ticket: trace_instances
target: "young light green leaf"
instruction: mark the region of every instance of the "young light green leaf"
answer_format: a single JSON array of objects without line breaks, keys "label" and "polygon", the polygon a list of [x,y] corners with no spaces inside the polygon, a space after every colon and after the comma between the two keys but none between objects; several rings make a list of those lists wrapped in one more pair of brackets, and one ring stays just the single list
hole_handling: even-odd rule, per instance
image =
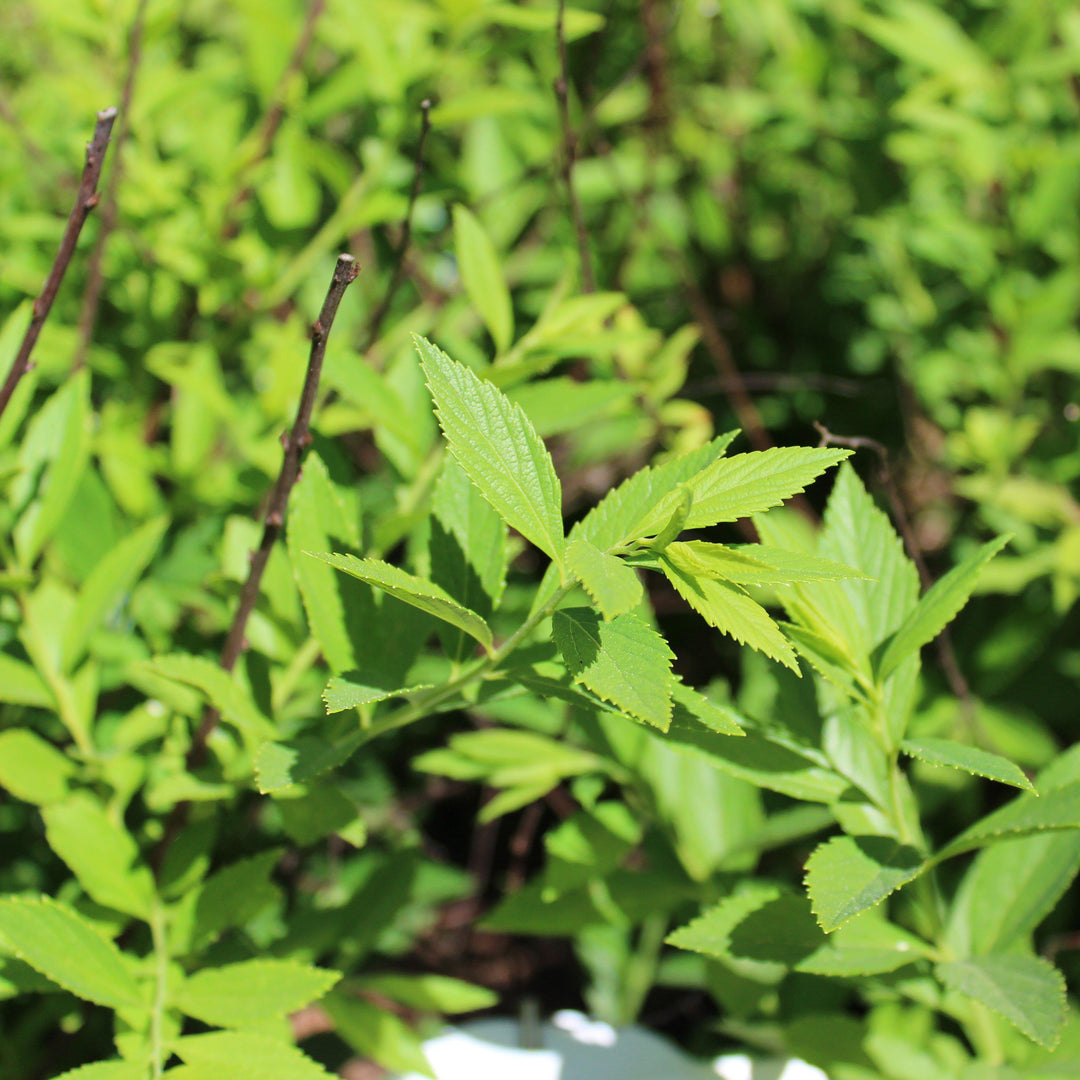
[{"label": "young light green leaf", "polygon": [[424,1053],[420,1037],[395,1014],[359,998],[339,993],[330,996],[322,1005],[333,1020],[336,1033],[357,1051],[396,1073],[431,1077],[435,1075]]},{"label": "young light green leaf", "polygon": [[1004,757],[987,751],[950,740],[925,738],[904,740],[901,744],[902,752],[929,763],[949,766],[1029,791],[1035,791],[1034,787],[1019,767]]},{"label": "young light green leaf", "polygon": [[233,724],[248,737],[256,739],[272,738],[276,733],[276,728],[260,711],[252,699],[230,673],[208,659],[180,654],[155,657],[144,665],[156,674],[196,688],[202,692],[213,706],[219,710],[223,718]]},{"label": "young light green leaf", "polygon": [[680,545],[688,558],[692,558],[698,575],[715,577],[742,585],[778,585],[802,582],[867,577],[861,572],[829,560],[801,553],[784,551],[769,547],[748,544],[733,548],[725,545],[698,541],[689,541]]},{"label": "young light green leaf", "polygon": [[111,1059],[76,1068],[62,1074],[54,1080],[146,1080],[146,1066],[138,1062]]},{"label": "young light green leaf", "polygon": [[[735,520],[768,510],[803,490],[824,471],[850,456],[851,451],[826,448],[774,447],[764,451],[755,451],[717,460],[687,481],[694,500],[683,528],[692,529]],[[663,527],[669,515],[659,508],[644,521],[644,534]]]},{"label": "young light green leaf", "polygon": [[3,897],[0,901],[0,941],[20,958],[40,973],[80,998],[112,1008],[146,1008],[137,985],[117,948],[79,915],[48,897],[34,899]]},{"label": "young light green leaf", "polygon": [[420,691],[430,689],[433,684],[420,684],[403,688],[374,685],[374,678],[366,677],[361,678],[347,675],[332,678],[325,688],[322,695],[328,714],[366,706],[398,696],[408,697]]},{"label": "young light green leaf", "polygon": [[85,368],[70,377],[37,412],[20,444],[18,459],[22,471],[12,486],[10,497],[12,505],[19,506],[29,502],[12,532],[19,565],[29,567],[60,524],[88,461],[90,432],[89,373]]},{"label": "young light green leaf", "polygon": [[288,742],[269,742],[260,747],[255,760],[256,786],[260,793],[267,794],[286,789],[294,784],[303,783],[342,764],[350,758],[365,740],[367,734],[358,728],[336,741],[325,738],[302,736]]},{"label": "young light green leaf", "polygon": [[1052,830],[1065,830],[1080,829],[1080,782],[1074,782],[1047,792],[1041,796],[1029,794],[1019,796],[1003,807],[981,819],[947,844],[934,857],[934,862],[939,862],[996,841]]},{"label": "young light green leaf", "polygon": [[691,718],[711,731],[722,735],[735,736],[746,736],[734,711],[713,702],[697,691],[676,680],[673,687],[673,700],[674,704],[673,723],[677,722],[686,723],[687,719]]},{"label": "young light green leaf", "polygon": [[673,656],[664,639],[641,620],[632,615],[621,615],[608,622],[602,622],[591,608],[566,608],[555,612],[552,623],[553,638],[571,675],[600,697],[633,717],[666,731],[671,720],[673,678],[669,665]]},{"label": "young light green leaf", "polygon": [[571,540],[567,548],[566,560],[568,570],[576,575],[606,621],[634,609],[644,599],[644,590],[635,570],[620,559],[602,552],[582,536]]},{"label": "young light green leaf", "polygon": [[565,543],[561,509],[561,487],[548,451],[519,406],[514,405],[499,390],[419,336],[416,343],[442,428],[455,459],[495,510],[510,525],[561,565]]},{"label": "young light green leaf", "polygon": [[322,997],[340,978],[340,973],[287,960],[273,959],[257,959],[202,970],[189,977],[182,985],[175,1004],[185,1014],[215,1026],[233,1028],[254,1028],[263,1023],[267,1017],[287,1015]]},{"label": "young light green leaf", "polygon": [[492,635],[486,621],[474,612],[460,605],[442,589],[433,583],[417,577],[395,566],[376,559],[360,559],[355,556],[323,553],[310,553],[316,558],[396,598],[457,627],[478,641],[488,653],[492,653]]},{"label": "young light green leaf", "polygon": [[150,870],[141,863],[139,850],[133,838],[109,817],[96,799],[80,791],[67,800],[42,808],[48,844],[73,872],[88,895],[98,903],[144,920],[148,919],[154,900],[155,888]]},{"label": "young light green leaf", "polygon": [[[206,1077],[241,1077],[245,1080],[329,1080],[330,1074],[292,1044],[261,1034],[244,1031],[223,1031],[182,1037],[173,1041],[172,1048],[187,1066],[204,1069]],[[200,1078],[204,1073],[196,1073]]]},{"label": "young light green leaf", "polygon": [[513,340],[513,309],[510,295],[493,244],[478,219],[463,205],[458,204],[453,207],[453,221],[455,252],[461,277],[472,305],[480,315],[492,336],[498,354],[505,353]]},{"label": "young light green leaf", "polygon": [[767,612],[737,586],[706,576],[696,576],[696,557],[686,552],[686,544],[675,542],[668,545],[660,559],[662,571],[678,593],[712,626],[787,666],[799,675],[798,663],[790,644]]},{"label": "young light green leaf", "polygon": [[934,970],[946,986],[960,991],[996,1012],[1040,1046],[1051,1049],[1056,1045],[1065,1017],[1065,981],[1060,971],[1044,958],[1010,954],[998,954],[963,960],[939,963]]},{"label": "young light green leaf", "polygon": [[984,545],[972,556],[946,574],[931,587],[908,614],[887,645],[881,659],[877,677],[883,682],[900,663],[936,637],[966,603],[983,568],[1012,537],[1005,535]]},{"label": "young light green leaf", "polygon": [[41,806],[63,801],[69,793],[69,780],[77,769],[72,761],[31,730],[24,728],[11,728],[0,732],[0,785],[17,798]]},{"label": "young light green leaf", "polygon": [[571,538],[582,537],[601,550],[606,552],[660,531],[670,518],[681,501],[680,484],[698,474],[720,458],[738,433],[734,431],[720,436],[704,446],[658,466],[642,468],[614,489],[571,530]]},{"label": "young light green leaf", "polygon": [[133,533],[122,540],[101,559],[81,586],[74,610],[66,625],[61,651],[61,669],[68,672],[81,658],[94,631],[136,582],[156,552],[168,526],[168,518],[161,516],[145,523]]},{"label": "young light green leaf", "polygon": [[633,397],[636,388],[630,381],[595,379],[579,381],[567,375],[523,383],[506,391],[508,397],[522,408],[541,437],[546,438],[569,431],[576,431],[615,411],[615,406],[623,404]]},{"label": "young light green leaf", "polygon": [[3,688],[4,701],[9,704],[19,704],[50,709],[55,708],[55,701],[51,692],[33,666],[8,655],[0,653],[0,684]]},{"label": "young light green leaf", "polygon": [[833,838],[818,846],[807,861],[805,882],[814,913],[825,932],[832,932],[855,916],[879,903],[894,891],[921,874],[928,864],[924,855],[915,848],[885,836],[841,836]]},{"label": "young light green leaf", "polygon": [[434,974],[413,975],[405,974],[376,974],[362,976],[348,980],[348,989],[374,994],[402,1005],[414,1011],[447,1014],[470,1012],[490,1008],[498,1004],[499,995],[493,991],[455,978]]},{"label": "young light green leaf", "polygon": [[349,631],[343,600],[338,587],[341,580],[331,569],[307,557],[305,552],[329,550],[337,539],[346,539],[350,531],[355,533],[355,524],[351,529],[324,464],[317,454],[309,453],[305,460],[303,471],[289,499],[286,543],[293,574],[304,604],[309,624],[332,671],[336,674],[356,668],[357,660]]}]

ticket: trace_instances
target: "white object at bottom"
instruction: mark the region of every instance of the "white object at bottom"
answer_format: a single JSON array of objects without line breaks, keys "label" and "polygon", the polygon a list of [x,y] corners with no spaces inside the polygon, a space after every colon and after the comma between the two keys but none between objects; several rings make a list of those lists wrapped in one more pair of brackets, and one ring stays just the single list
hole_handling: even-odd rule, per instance
[{"label": "white object at bottom", "polygon": [[[710,1063],[691,1058],[660,1036],[639,1026],[617,1029],[572,1010],[562,1010],[541,1027],[542,1049],[518,1048],[519,1024],[510,1018],[481,1019],[448,1030],[424,1043],[424,1050],[438,1080],[642,1080],[829,1080],[821,1070],[797,1059],[754,1060],[744,1054],[726,1054]],[[410,1074],[400,1080],[425,1080],[418,1074]]]}]

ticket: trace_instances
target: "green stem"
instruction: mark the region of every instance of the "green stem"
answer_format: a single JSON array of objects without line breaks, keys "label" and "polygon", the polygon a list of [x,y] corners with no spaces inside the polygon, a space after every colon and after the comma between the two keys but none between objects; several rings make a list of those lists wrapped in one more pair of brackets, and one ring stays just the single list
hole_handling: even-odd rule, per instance
[{"label": "green stem", "polygon": [[166,926],[164,909],[159,900],[155,900],[151,914],[150,922],[155,960],[155,988],[152,1008],[150,1034],[152,1079],[159,1080],[163,1076],[166,1053],[163,1043],[164,1016],[167,998],[168,953],[166,937]]}]

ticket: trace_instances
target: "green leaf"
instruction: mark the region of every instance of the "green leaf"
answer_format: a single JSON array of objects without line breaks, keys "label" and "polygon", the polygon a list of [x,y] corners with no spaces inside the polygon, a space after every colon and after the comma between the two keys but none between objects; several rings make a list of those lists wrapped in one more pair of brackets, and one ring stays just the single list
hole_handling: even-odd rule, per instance
[{"label": "green leaf", "polygon": [[688,559],[692,559],[697,575],[715,577],[742,585],[766,585],[789,584],[808,581],[864,578],[866,574],[832,561],[805,554],[778,550],[770,547],[747,544],[735,548],[701,541],[690,541],[679,545]]},{"label": "green leaf", "polygon": [[548,451],[519,406],[514,405],[501,392],[419,336],[416,343],[442,428],[455,459],[495,510],[512,527],[561,565],[565,543],[561,509],[561,487]]},{"label": "green leaf", "polygon": [[420,684],[403,688],[374,685],[374,673],[371,675],[343,676],[331,678],[323,692],[323,698],[327,713],[331,714],[349,709],[362,707],[395,697],[409,697],[418,692],[432,688],[432,684]]},{"label": "green leaf", "polygon": [[728,962],[761,965],[761,975],[786,969],[831,976],[849,977],[890,972],[911,963],[927,953],[919,939],[895,927],[872,912],[862,913],[833,934],[826,934],[814,918],[808,899],[770,883],[754,883],[725,899],[667,938],[669,944]]},{"label": "green leaf", "polygon": [[119,950],[88,922],[65,906],[47,897],[34,899],[3,897],[0,901],[0,941],[20,958],[40,973],[80,998],[112,1008],[146,1008],[138,987]]},{"label": "green leaf", "polygon": [[70,779],[76,770],[75,763],[29,729],[13,728],[0,732],[0,785],[17,798],[36,805],[43,806],[63,801],[68,795]]},{"label": "green leaf", "polygon": [[664,742],[674,749],[703,758],[717,768],[764,788],[777,791],[796,799],[831,804],[840,799],[850,786],[846,779],[828,768],[822,754],[815,755],[803,748],[780,744],[749,728],[744,728],[745,739],[734,739],[717,733],[695,719],[684,718],[677,709]]},{"label": "green leaf", "polygon": [[998,810],[984,817],[951,841],[933,857],[936,863],[1001,839],[1008,839],[1049,830],[1080,829],[1080,782],[1073,782],[1040,795],[1030,794],[1020,796]]},{"label": "green leaf", "polygon": [[[583,537],[605,553],[657,532],[667,523],[681,501],[680,485],[719,459],[738,433],[733,431],[720,436],[696,450],[658,466],[640,469],[608,494],[571,530],[571,538]],[[655,519],[652,530],[647,526]]]},{"label": "green leaf", "polygon": [[311,553],[313,557],[368,584],[385,592],[391,596],[457,627],[479,642],[490,655],[492,651],[492,637],[490,629],[482,617],[459,604],[437,585],[408,573],[400,568],[376,559],[360,559],[355,556],[323,553]]},{"label": "green leaf", "polygon": [[[430,578],[460,604],[486,618],[497,608],[504,587],[507,557],[506,525],[451,456],[447,456],[432,498],[431,533],[428,544]],[[462,633],[447,629],[440,636],[447,654],[457,662],[465,661],[472,646]]]},{"label": "green leaf", "polygon": [[12,486],[11,503],[16,506],[28,504],[12,532],[19,564],[25,568],[30,566],[61,522],[88,460],[90,412],[89,399],[89,371],[84,368],[67,380],[35,415],[20,446],[18,461],[22,472]]},{"label": "green leaf", "polygon": [[799,665],[790,644],[768,613],[737,586],[708,576],[697,576],[697,558],[687,551],[687,546],[679,541],[668,545],[660,559],[662,571],[678,593],[712,626],[787,666],[799,675]]},{"label": "green leaf", "polygon": [[567,376],[559,376],[523,384],[506,390],[508,398],[521,406],[540,436],[546,438],[566,432],[577,431],[616,412],[615,406],[624,404],[634,396],[635,388],[631,382],[619,380],[592,379],[582,382]]},{"label": "green leaf", "polygon": [[946,574],[932,586],[909,613],[888,643],[882,656],[877,677],[883,682],[900,663],[936,637],[967,602],[983,568],[1012,537],[1005,535],[984,545],[972,556]]},{"label": "green leaf", "polygon": [[[683,528],[694,529],[736,520],[766,511],[805,489],[821,473],[850,456],[851,451],[826,448],[774,447],[764,451],[755,451],[717,460],[687,481],[694,500]],[[644,530],[646,534],[666,523],[668,514],[658,509],[646,519]]]},{"label": "green leaf", "polygon": [[208,659],[181,654],[154,657],[143,665],[160,676],[197,688],[221,714],[223,718],[233,724],[248,737],[260,739],[272,738],[277,732],[273,724],[261,713],[253,700],[232,675]]},{"label": "green leaf", "polygon": [[430,1077],[435,1075],[424,1053],[419,1035],[394,1014],[363,1000],[339,993],[330,996],[322,1005],[333,1020],[336,1033],[357,1051],[381,1065],[402,1074],[417,1074]]},{"label": "green leaf", "polygon": [[715,733],[728,736],[745,736],[745,732],[740,725],[738,715],[732,710],[713,702],[697,691],[676,680],[673,687],[673,700],[674,704],[673,723],[686,724],[688,720],[693,720]]},{"label": "green leaf", "polygon": [[901,744],[902,752],[929,763],[949,766],[1033,792],[1034,787],[1020,768],[1008,759],[984,750],[949,740],[925,738],[904,740]]},{"label": "green leaf", "polygon": [[998,954],[964,960],[940,963],[935,968],[937,975],[946,986],[962,992],[996,1012],[1035,1042],[1050,1050],[1056,1045],[1065,1017],[1065,980],[1061,973],[1048,961],[1040,957]]},{"label": "green leaf", "polygon": [[145,523],[133,533],[122,540],[100,560],[80,587],[78,599],[65,629],[61,652],[61,670],[68,671],[81,659],[92,634],[131,589],[157,551],[169,523],[167,517],[161,516]]},{"label": "green leaf", "polygon": [[[34,303],[27,297],[11,310],[0,328],[0,371],[6,373],[10,371],[18,350],[32,319]],[[20,427],[36,388],[37,369],[32,365],[20,381],[0,418],[0,450],[6,448]]]},{"label": "green leaf", "polygon": [[976,955],[1008,950],[1024,940],[1054,907],[1073,881],[1080,866],[1080,833],[1055,832],[1002,841],[980,851],[966,875],[949,915],[949,938],[959,955]]},{"label": "green leaf", "polygon": [[113,1059],[83,1066],[66,1072],[55,1078],[55,1080],[146,1080],[146,1066],[138,1062],[126,1061],[119,1059]]},{"label": "green leaf", "polygon": [[567,547],[566,560],[568,570],[579,578],[582,585],[605,619],[609,620],[632,610],[644,599],[644,590],[635,570],[617,557],[603,553],[586,539],[579,537],[572,540]]},{"label": "green leaf", "polygon": [[553,638],[571,675],[600,697],[631,716],[666,731],[671,719],[673,678],[669,665],[673,656],[664,639],[635,615],[622,615],[603,623],[591,608],[566,608],[555,612],[552,623]]},{"label": "green leaf", "polygon": [[88,895],[98,903],[144,920],[148,919],[154,901],[155,889],[149,869],[142,864],[138,848],[131,835],[109,817],[96,799],[79,791],[66,801],[44,807],[42,811],[48,844],[70,868]]},{"label": "green leaf", "polygon": [[277,899],[280,890],[270,881],[270,876],[281,857],[282,849],[275,848],[235,862],[218,870],[205,880],[198,891],[194,914],[193,942],[196,947],[213,941],[227,928],[244,926],[262,910]]},{"label": "green leaf", "polygon": [[304,736],[287,742],[269,742],[260,747],[255,760],[256,786],[260,793],[267,794],[282,790],[298,783],[303,783],[342,764],[350,758],[366,739],[364,730],[356,730],[335,742],[328,739]]},{"label": "green leaf", "polygon": [[398,1003],[411,1010],[441,1014],[466,1013],[490,1008],[499,1003],[499,996],[495,991],[454,978],[433,974],[416,975],[394,974],[363,975],[349,980],[349,988],[376,995]]},{"label": "green leaf", "polygon": [[171,1048],[187,1065],[206,1070],[191,1076],[227,1078],[231,1080],[328,1080],[329,1073],[293,1045],[270,1037],[252,1032],[224,1031],[182,1037],[174,1041]]},{"label": "green leaf", "polygon": [[301,1008],[320,998],[341,978],[340,973],[287,960],[256,959],[203,970],[191,975],[183,984],[174,1004],[185,1014],[219,1027],[240,1028],[258,1027],[269,1016],[284,1016]]},{"label": "green leaf", "polygon": [[498,354],[504,353],[512,342],[514,325],[512,301],[492,242],[478,219],[463,205],[458,204],[453,207],[453,221],[455,252],[462,280],[472,305],[480,315],[492,336]]},{"label": "green leaf", "polygon": [[55,708],[55,701],[45,682],[32,666],[5,654],[0,653],[0,684],[4,689],[3,695],[5,703],[25,705],[49,709]]},{"label": "green leaf", "polygon": [[855,916],[879,903],[894,891],[921,874],[928,864],[925,856],[915,848],[884,836],[839,836],[818,845],[806,864],[806,885],[813,910],[824,930],[830,933]]},{"label": "green leaf", "polygon": [[[849,464],[845,463],[839,470],[824,515],[824,527],[820,537],[818,554],[860,571],[867,578],[841,581],[837,587],[847,597],[857,625],[848,629],[844,617],[837,617],[831,605],[824,608],[835,631],[844,631],[844,643],[854,655],[871,650],[897,629],[917,603],[919,584],[916,568],[904,552],[902,543],[886,516],[876,505]],[[831,590],[814,591],[814,596],[826,600]]]},{"label": "green leaf", "polygon": [[305,460],[302,474],[289,498],[286,543],[294,577],[301,594],[309,624],[332,671],[336,674],[353,669],[357,664],[342,597],[338,586],[341,580],[332,570],[307,556],[306,551],[323,551],[332,548],[336,539],[347,539],[350,532],[355,534],[355,525],[351,528],[323,461],[313,452]]}]

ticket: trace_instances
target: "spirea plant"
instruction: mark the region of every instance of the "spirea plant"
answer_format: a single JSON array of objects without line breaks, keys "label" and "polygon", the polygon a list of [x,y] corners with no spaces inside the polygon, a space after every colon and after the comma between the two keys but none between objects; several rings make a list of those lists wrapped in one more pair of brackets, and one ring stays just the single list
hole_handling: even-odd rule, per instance
[{"label": "spirea plant", "polygon": [[[657,979],[706,986],[746,1042],[829,1061],[833,1078],[929,1076],[1038,1077],[1067,1020],[1062,975],[1031,948],[1031,933],[1071,882],[1080,863],[1080,755],[1068,752],[1033,779],[1003,756],[923,731],[917,711],[920,652],[958,612],[1004,538],[984,545],[920,596],[917,574],[892,527],[857,478],[843,449],[794,447],[738,454],[732,433],[633,473],[567,530],[554,460],[523,410],[497,387],[498,365],[477,373],[418,337],[419,363],[444,437],[424,500],[411,509],[402,559],[374,558],[325,461],[309,452],[287,508],[286,545],[268,571],[271,611],[296,589],[312,636],[303,659],[284,657],[272,686],[261,685],[258,665],[228,670],[176,646],[138,664],[140,684],[158,692],[123,716],[92,717],[94,667],[82,660],[101,613],[140,576],[162,535],[156,522],[129,536],[75,597],[45,586],[21,594],[23,660],[2,655],[8,695],[51,718],[0,732],[0,782],[41,821],[43,841],[71,873],[49,896],[18,889],[0,899],[0,985],[7,995],[46,995],[53,1018],[82,1014],[77,999],[111,1015],[115,1057],[64,1074],[71,1080],[315,1079],[324,1067],[297,1047],[285,1018],[314,1003],[346,1042],[391,1068],[428,1071],[411,1017],[488,1007],[494,996],[459,980],[384,970],[372,959],[416,900],[422,865],[407,849],[361,862],[335,898],[286,903],[273,875],[285,852],[277,843],[224,863],[214,853],[242,814],[270,800],[294,849],[334,834],[355,848],[365,844],[354,801],[364,755],[382,738],[439,714],[470,713],[487,721],[415,756],[417,769],[490,787],[482,817],[495,820],[563,788],[575,807],[545,838],[545,867],[485,917],[489,930],[571,936],[594,981],[590,999],[598,1014],[629,1021]],[[681,681],[647,598],[648,577],[660,574],[705,622],[763,657],[741,700]],[[944,766],[1001,784],[1000,806],[952,835],[937,835],[918,778],[922,768]],[[821,528],[776,508],[838,464]],[[550,561],[528,596],[506,584],[510,554],[528,543]],[[802,882],[767,873],[761,857],[787,844],[809,842]],[[322,714],[296,705],[293,692],[321,654],[328,668]],[[750,518],[760,543],[718,544],[703,529]],[[50,487],[36,492],[14,528],[16,551],[47,511]],[[793,998],[820,984],[818,1008],[778,1027]],[[78,408],[78,379],[45,408]],[[864,1040],[848,1009],[857,1000],[872,1032]],[[203,703],[216,719],[197,731],[187,725]]]}]

